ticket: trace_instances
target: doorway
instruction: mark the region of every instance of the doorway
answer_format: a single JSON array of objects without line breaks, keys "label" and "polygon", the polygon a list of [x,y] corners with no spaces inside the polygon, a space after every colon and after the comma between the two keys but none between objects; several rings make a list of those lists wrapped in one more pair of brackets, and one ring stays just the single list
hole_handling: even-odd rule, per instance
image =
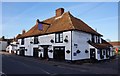
[{"label": "doorway", "polygon": [[92,48],[90,50],[90,59],[95,60],[96,58],[96,54],[95,56],[96,52],[95,54],[95,50],[96,49]]},{"label": "doorway", "polygon": [[37,58],[39,53],[38,50],[38,48],[33,48],[33,57],[36,57]]},{"label": "doorway", "polygon": [[25,56],[25,47],[20,47],[20,54],[18,55],[22,56]]},{"label": "doorway", "polygon": [[44,51],[43,54],[43,59],[48,59],[49,58],[48,55],[48,46],[43,46]]},{"label": "doorway", "polygon": [[54,47],[54,55],[53,56],[55,60],[65,60],[65,47]]}]

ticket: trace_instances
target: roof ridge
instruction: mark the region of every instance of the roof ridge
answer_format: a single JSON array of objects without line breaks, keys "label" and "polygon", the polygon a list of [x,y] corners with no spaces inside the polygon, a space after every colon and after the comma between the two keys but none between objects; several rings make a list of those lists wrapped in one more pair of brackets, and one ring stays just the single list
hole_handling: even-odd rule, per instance
[{"label": "roof ridge", "polygon": [[73,28],[74,30],[75,28],[72,21],[71,16],[73,16],[68,10],[67,14],[68,13],[69,18]]},{"label": "roof ridge", "polygon": [[[73,16],[73,15],[70,14],[72,18],[73,18],[80,21],[88,27],[98,34],[102,36],[101,34],[96,31],[90,26],[82,20],[78,18]],[[73,24],[73,26],[74,26],[74,25]],[[76,28],[75,27],[75,29],[76,29]]]}]

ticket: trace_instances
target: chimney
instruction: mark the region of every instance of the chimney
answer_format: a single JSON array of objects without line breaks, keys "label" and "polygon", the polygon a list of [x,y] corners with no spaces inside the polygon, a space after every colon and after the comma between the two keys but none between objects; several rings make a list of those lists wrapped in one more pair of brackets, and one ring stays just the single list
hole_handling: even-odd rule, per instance
[{"label": "chimney", "polygon": [[2,40],[6,39],[5,38],[5,36],[2,36]]},{"label": "chimney", "polygon": [[38,18],[36,21],[36,25],[38,25],[39,21],[40,22]]},{"label": "chimney", "polygon": [[56,17],[61,16],[64,12],[64,8],[60,8],[56,9]]},{"label": "chimney", "polygon": [[23,34],[27,31],[23,30],[22,33]]}]

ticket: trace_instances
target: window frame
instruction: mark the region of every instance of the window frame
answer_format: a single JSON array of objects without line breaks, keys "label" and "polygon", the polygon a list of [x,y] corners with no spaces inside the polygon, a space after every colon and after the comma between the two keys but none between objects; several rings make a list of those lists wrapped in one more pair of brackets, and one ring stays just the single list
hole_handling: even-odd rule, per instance
[{"label": "window frame", "polygon": [[91,40],[94,44],[95,43],[95,39],[93,33],[91,36]]},{"label": "window frame", "polygon": [[38,36],[34,36],[34,44],[38,44],[39,42]]},{"label": "window frame", "polygon": [[63,32],[58,32],[60,33],[55,33],[55,43],[63,43]]},{"label": "window frame", "polygon": [[24,43],[24,38],[22,38],[21,41],[21,45],[24,45],[25,41]]}]

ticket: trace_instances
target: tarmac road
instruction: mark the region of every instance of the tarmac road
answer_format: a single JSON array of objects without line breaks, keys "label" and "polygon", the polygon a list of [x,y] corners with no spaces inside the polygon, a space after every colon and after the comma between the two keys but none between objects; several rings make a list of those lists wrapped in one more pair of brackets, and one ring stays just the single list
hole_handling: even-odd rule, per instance
[{"label": "tarmac road", "polygon": [[[32,57],[24,57],[10,54],[6,53],[2,53],[2,73],[3,73],[7,75],[16,75],[16,76],[20,74],[20,75],[24,75],[26,76],[27,74],[35,76],[36,75],[52,75],[67,74],[65,75],[70,74],[74,75],[75,74],[79,76],[79,74],[118,74],[118,70],[116,66],[117,62],[116,62],[117,60],[105,63],[101,63],[89,64],[75,65],[77,64],[71,64],[63,62],[50,61],[44,60],[36,59]],[[111,66],[113,67],[110,67]]]}]

